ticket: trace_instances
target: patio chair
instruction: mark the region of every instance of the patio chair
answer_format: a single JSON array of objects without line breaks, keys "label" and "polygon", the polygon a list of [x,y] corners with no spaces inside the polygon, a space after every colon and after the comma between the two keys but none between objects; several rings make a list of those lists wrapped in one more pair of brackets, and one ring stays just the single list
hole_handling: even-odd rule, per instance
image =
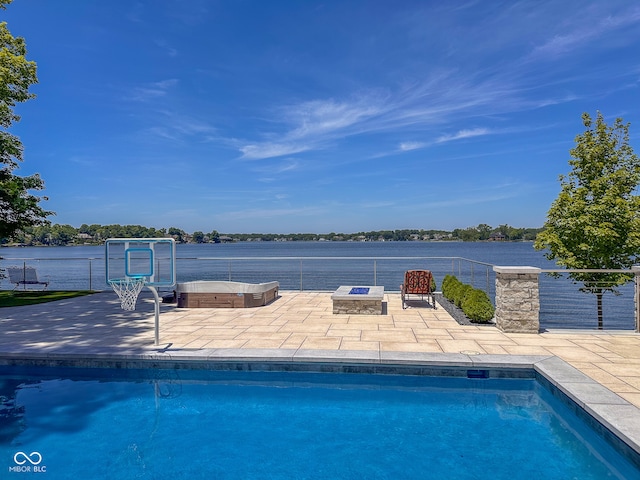
[{"label": "patio chair", "polygon": [[421,295],[422,300],[427,296],[427,303],[429,298],[431,299],[431,304],[435,310],[437,307],[434,299],[433,292],[435,289],[435,284],[432,273],[427,270],[409,270],[405,272],[404,283],[400,286],[401,292],[402,308],[405,309],[408,295]]},{"label": "patio chair", "polygon": [[19,266],[11,266],[6,268],[9,275],[9,279],[11,283],[15,284],[14,290],[18,288],[21,285],[25,287],[28,285],[43,285],[43,290],[46,289],[49,283],[48,281],[39,281],[35,267],[25,266],[21,267]]}]

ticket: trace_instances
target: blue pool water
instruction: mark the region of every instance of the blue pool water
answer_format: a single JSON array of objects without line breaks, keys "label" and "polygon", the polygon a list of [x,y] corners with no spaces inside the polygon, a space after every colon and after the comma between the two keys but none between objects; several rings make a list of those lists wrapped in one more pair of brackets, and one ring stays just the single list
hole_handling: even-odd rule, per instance
[{"label": "blue pool water", "polygon": [[8,367],[0,371],[0,478],[81,479],[366,479],[565,479],[640,478],[640,472],[595,434],[535,380],[507,380],[378,375],[277,372],[197,372],[191,371],[41,370],[27,374]]}]

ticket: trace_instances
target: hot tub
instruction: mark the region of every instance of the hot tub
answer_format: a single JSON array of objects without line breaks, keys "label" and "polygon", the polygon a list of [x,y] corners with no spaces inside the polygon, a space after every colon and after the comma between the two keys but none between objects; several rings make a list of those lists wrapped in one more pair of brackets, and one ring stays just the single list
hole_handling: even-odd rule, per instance
[{"label": "hot tub", "polygon": [[241,308],[263,306],[275,300],[278,295],[279,281],[256,284],[226,281],[192,281],[177,284],[176,295],[179,308]]}]

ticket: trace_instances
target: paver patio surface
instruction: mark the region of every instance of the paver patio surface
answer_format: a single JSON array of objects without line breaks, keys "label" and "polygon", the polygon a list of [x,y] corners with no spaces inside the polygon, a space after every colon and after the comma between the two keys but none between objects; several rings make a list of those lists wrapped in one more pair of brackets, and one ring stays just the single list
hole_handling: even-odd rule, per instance
[{"label": "paver patio surface", "polygon": [[136,311],[130,312],[121,310],[114,292],[104,292],[88,296],[46,304],[0,309],[0,352],[5,354],[16,353],[86,353],[117,349],[140,353],[156,350],[230,348],[347,350],[380,351],[515,355],[553,355],[562,359],[633,404],[640,407],[640,333],[612,331],[557,331],[534,334],[507,334],[490,325],[460,325],[442,308],[434,309],[424,304],[402,310],[399,293],[385,293],[384,315],[333,314],[330,292],[301,292],[281,291],[279,298],[267,306],[245,309],[179,309],[172,305],[161,304],[159,348],[154,341],[154,312],[152,296],[147,292],[140,296]]}]

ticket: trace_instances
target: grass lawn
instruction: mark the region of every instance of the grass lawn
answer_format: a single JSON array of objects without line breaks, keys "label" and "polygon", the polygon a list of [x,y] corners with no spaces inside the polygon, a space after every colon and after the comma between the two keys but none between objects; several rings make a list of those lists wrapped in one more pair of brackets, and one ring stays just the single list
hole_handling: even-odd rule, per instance
[{"label": "grass lawn", "polygon": [[43,303],[87,295],[94,293],[93,291],[85,290],[80,291],[0,291],[0,308],[3,307],[20,306]]}]

